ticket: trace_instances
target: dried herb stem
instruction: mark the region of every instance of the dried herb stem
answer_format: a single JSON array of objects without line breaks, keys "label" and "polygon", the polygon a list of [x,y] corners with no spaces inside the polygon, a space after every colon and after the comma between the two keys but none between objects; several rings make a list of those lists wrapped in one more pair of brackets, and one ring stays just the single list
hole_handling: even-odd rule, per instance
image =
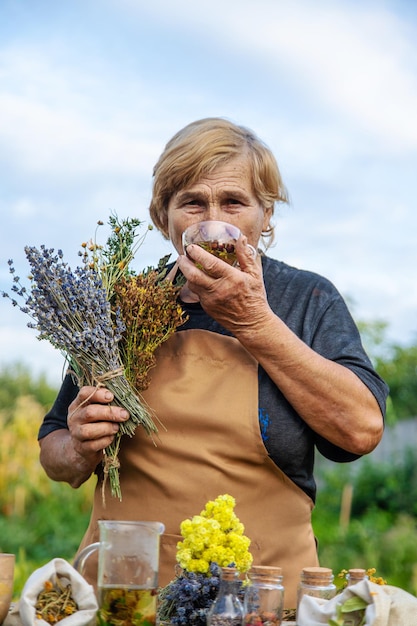
[{"label": "dried herb stem", "polygon": [[35,607],[37,619],[42,619],[52,625],[72,614],[78,610],[78,606],[72,596],[72,588],[70,583],[64,584],[61,580],[59,576],[55,576],[55,583],[49,580],[44,582],[44,588],[38,596]]}]

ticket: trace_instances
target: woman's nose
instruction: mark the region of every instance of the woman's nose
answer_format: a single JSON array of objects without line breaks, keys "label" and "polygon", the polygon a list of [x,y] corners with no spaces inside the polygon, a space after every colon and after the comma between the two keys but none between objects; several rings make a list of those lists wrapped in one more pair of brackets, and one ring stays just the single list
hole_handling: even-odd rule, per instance
[{"label": "woman's nose", "polygon": [[222,219],[221,214],[221,209],[219,205],[213,203],[207,206],[205,219],[215,221],[213,220],[219,221],[223,220]]}]

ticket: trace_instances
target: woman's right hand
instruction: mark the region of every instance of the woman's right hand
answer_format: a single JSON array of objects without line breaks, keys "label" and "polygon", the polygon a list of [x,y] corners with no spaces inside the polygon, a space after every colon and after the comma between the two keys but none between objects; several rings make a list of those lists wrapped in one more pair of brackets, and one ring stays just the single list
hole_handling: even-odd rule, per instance
[{"label": "woman's right hand", "polygon": [[119,429],[119,424],[129,419],[129,413],[123,408],[111,405],[114,396],[108,389],[85,386],[81,388],[78,394],[69,407],[67,421],[68,429],[55,430],[40,440],[40,461],[50,479],[68,482],[72,487],[78,487],[89,478],[103,458],[103,451],[113,440]]},{"label": "woman's right hand", "polygon": [[123,408],[111,405],[114,396],[108,389],[85,386],[81,388],[76,398],[69,406],[67,422],[76,452],[82,456],[87,457],[92,454],[101,453],[113,440],[119,429],[119,424],[129,419],[129,413]]}]

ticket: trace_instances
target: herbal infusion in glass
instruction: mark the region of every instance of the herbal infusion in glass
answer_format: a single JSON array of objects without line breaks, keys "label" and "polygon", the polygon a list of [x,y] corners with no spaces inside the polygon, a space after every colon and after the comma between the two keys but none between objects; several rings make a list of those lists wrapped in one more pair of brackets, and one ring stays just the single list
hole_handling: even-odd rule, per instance
[{"label": "herbal infusion in glass", "polygon": [[236,226],[221,221],[209,220],[196,223],[187,228],[183,235],[183,247],[186,252],[187,246],[193,243],[198,245],[208,252],[223,260],[230,265],[236,265],[237,259],[235,249],[235,245],[240,236],[240,230]]},{"label": "herbal infusion in glass", "polygon": [[157,588],[124,587],[108,586],[100,586],[98,590],[100,608],[97,615],[97,623],[101,626],[154,626],[156,622],[157,596]]}]

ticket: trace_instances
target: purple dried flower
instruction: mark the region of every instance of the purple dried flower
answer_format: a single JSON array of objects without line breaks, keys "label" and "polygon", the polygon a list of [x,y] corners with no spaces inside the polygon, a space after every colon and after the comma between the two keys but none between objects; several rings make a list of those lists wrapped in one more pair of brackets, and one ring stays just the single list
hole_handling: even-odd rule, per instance
[{"label": "purple dried flower", "polygon": [[[63,254],[61,250],[56,253],[42,245],[39,251],[36,247],[25,246],[25,253],[31,268],[32,289],[28,292],[20,283],[19,277],[13,276],[12,292],[22,300],[23,305],[3,291],[2,296],[9,298],[13,305],[32,318],[28,325],[39,332],[38,338],[47,340],[64,354],[77,375],[79,385],[105,385],[115,396],[114,404],[127,408],[131,419],[121,424],[114,442],[106,450],[109,462],[105,470],[109,475],[113,495],[121,496],[118,474],[117,452],[122,434],[133,435],[137,424],[141,424],[149,435],[157,430],[148,409],[125,377],[118,344],[125,329],[119,310],[113,312],[98,272],[86,266],[77,268],[73,271],[63,260]],[[8,260],[10,274],[15,275],[14,261]]]},{"label": "purple dried flower", "polygon": [[220,567],[215,563],[210,563],[210,574],[195,573],[184,570],[172,581],[159,592],[159,618],[161,622],[166,621],[177,626],[205,626],[208,612],[217,595],[220,582]]}]

